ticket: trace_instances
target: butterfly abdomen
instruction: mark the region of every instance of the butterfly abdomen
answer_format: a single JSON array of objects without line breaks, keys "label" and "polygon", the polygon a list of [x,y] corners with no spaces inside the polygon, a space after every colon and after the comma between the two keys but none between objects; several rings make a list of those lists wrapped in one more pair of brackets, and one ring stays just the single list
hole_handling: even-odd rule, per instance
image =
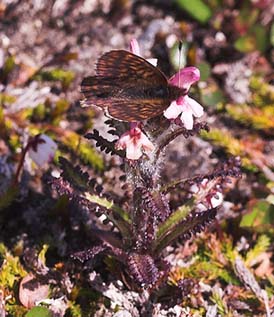
[{"label": "butterfly abdomen", "polygon": [[168,97],[168,91],[167,87],[161,87],[163,86],[155,87],[143,87],[134,86],[130,87],[127,87],[123,89],[117,93],[119,97],[131,99],[153,99],[164,98],[164,99]]}]

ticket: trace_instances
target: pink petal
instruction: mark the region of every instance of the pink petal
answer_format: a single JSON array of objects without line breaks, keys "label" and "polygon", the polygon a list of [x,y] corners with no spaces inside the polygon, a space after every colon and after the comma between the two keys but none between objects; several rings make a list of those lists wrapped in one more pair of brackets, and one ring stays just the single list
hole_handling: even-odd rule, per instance
[{"label": "pink petal", "polygon": [[57,144],[48,136],[44,134],[40,134],[42,135],[39,135],[39,140],[43,141],[36,146],[36,149],[30,148],[29,153],[30,158],[39,166],[42,167],[46,164],[50,162],[54,156],[57,149]]},{"label": "pink petal", "polygon": [[176,86],[179,86],[188,90],[193,83],[197,82],[200,78],[200,72],[198,68],[194,67],[190,66],[192,67],[187,67],[180,70],[174,75],[169,79],[169,83],[170,83]]},{"label": "pink petal", "polygon": [[203,107],[196,101],[188,96],[185,96],[184,101],[190,108],[194,116],[198,118],[202,116],[204,112],[203,109]]},{"label": "pink petal", "polygon": [[131,53],[135,54],[136,55],[141,56],[140,51],[139,42],[138,44],[137,38],[136,40],[135,38],[131,40],[130,43],[130,49]]},{"label": "pink petal", "polygon": [[122,150],[126,148],[128,144],[129,143],[131,142],[130,131],[129,131],[125,133],[121,135],[121,136],[118,141],[117,141],[115,146],[117,150]]},{"label": "pink petal", "polygon": [[182,111],[181,118],[180,116],[182,122],[183,122],[184,125],[187,130],[191,130],[193,127],[193,116],[191,111],[184,111],[183,113]]},{"label": "pink petal", "polygon": [[211,198],[210,202],[213,209],[214,208],[215,208],[222,204],[223,200],[223,196],[222,193],[218,192]]},{"label": "pink petal", "polygon": [[141,135],[140,141],[144,150],[144,151],[148,152],[152,152],[154,150],[155,146],[153,144],[143,132]]},{"label": "pink petal", "polygon": [[179,116],[182,111],[182,108],[178,105],[176,101],[173,101],[170,105],[164,112],[164,116],[168,119],[175,119]]},{"label": "pink petal", "polygon": [[152,143],[142,131],[136,123],[132,123],[130,131],[125,132],[116,143],[115,147],[119,150],[126,150],[126,157],[131,160],[138,160],[142,155],[142,149],[147,152],[153,151],[154,150],[154,146]]},{"label": "pink petal", "polygon": [[141,150],[141,145],[138,141],[138,143],[133,142],[133,139],[132,142],[128,143],[126,149],[126,155],[127,159],[136,160],[138,160],[142,155],[143,154]]}]

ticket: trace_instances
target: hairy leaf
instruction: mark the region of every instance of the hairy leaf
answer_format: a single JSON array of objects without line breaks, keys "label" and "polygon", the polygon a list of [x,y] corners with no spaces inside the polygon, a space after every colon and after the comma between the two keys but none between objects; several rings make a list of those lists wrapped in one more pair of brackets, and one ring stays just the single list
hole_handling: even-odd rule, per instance
[{"label": "hairy leaf", "polygon": [[196,234],[204,230],[206,226],[212,222],[215,218],[217,209],[215,208],[200,212],[193,212],[187,216],[184,220],[176,224],[176,226],[170,226],[168,231],[166,227],[161,233],[153,243],[153,249],[157,254],[161,252],[164,248],[170,244],[175,240],[180,237],[184,240],[188,240],[191,236]]},{"label": "hairy leaf", "polygon": [[93,185],[94,181],[91,181],[87,172],[83,172],[79,166],[73,166],[68,160],[63,157],[60,157],[59,160],[62,170],[62,174],[61,174],[63,178],[71,183],[74,188],[81,190],[85,190],[88,188],[88,184],[92,183]]},{"label": "hairy leaf", "polygon": [[115,145],[116,141],[109,141],[103,137],[99,134],[98,130],[94,129],[92,133],[88,133],[88,134],[84,136],[88,139],[92,139],[96,141],[96,147],[99,147],[101,151],[103,151],[112,155],[116,154],[122,157],[126,156],[125,155],[123,151],[120,151],[115,149]]},{"label": "hairy leaf", "polygon": [[149,286],[153,285],[157,280],[159,277],[159,271],[152,257],[146,254],[131,253],[128,257],[128,262],[129,272],[135,280],[139,283],[144,285]]}]

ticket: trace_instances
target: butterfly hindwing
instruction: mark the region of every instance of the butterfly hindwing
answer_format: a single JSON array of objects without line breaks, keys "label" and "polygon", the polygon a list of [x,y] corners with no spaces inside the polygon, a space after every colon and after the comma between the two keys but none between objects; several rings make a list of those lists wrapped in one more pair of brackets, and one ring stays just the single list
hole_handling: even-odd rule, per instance
[{"label": "butterfly hindwing", "polygon": [[125,83],[113,80],[113,78],[104,78],[95,76],[93,77],[87,77],[82,81],[81,90],[85,97],[85,105],[95,105],[105,110],[111,117],[124,121],[139,121],[154,117],[161,114],[167,106],[168,102],[166,99],[149,97],[149,98],[140,92],[139,91],[140,97],[133,94],[130,97],[128,83]]},{"label": "butterfly hindwing", "polygon": [[87,98],[91,97],[91,96],[99,98],[106,98],[114,95],[118,93],[121,89],[118,88],[120,87],[119,82],[118,82],[112,78],[107,78],[95,76],[92,76],[84,78],[81,84],[81,91],[85,96]]},{"label": "butterfly hindwing", "polygon": [[120,99],[112,98],[110,103],[107,108],[108,114],[112,117],[122,121],[126,121],[130,122],[134,121],[136,122],[144,120],[160,115],[166,108],[166,100],[160,99],[140,99],[142,100],[134,99]]}]

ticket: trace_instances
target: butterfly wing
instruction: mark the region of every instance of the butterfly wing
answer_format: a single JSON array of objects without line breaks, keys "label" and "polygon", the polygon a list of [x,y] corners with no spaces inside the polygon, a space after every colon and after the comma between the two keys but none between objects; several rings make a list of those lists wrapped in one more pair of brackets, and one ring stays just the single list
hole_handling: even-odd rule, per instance
[{"label": "butterfly wing", "polygon": [[163,112],[167,107],[166,103],[162,100],[158,99],[142,99],[141,102],[139,100],[127,99],[115,99],[117,100],[112,100],[112,102],[107,109],[108,114],[112,117],[122,121],[132,122],[136,122],[146,120],[157,116],[163,113]]},{"label": "butterfly wing", "polygon": [[116,119],[124,121],[139,121],[151,118],[159,115],[167,108],[171,101],[168,95],[168,81],[162,72],[142,58],[129,52],[121,50],[111,51],[105,54],[98,60],[96,70],[96,76],[84,78],[81,85],[81,90],[86,99],[84,103],[98,106],[105,110],[107,114]]},{"label": "butterfly wing", "polygon": [[143,84],[151,85],[156,82],[163,85],[167,85],[167,80],[164,74],[157,68],[147,61],[141,57],[124,50],[113,50],[102,55],[97,62],[96,69],[96,75],[101,77],[122,78],[127,78],[127,82],[131,82],[136,85],[140,82]]},{"label": "butterfly wing", "polygon": [[103,78],[94,76],[96,77],[88,77],[84,79],[81,86],[81,90],[85,97],[84,104],[87,105],[94,105],[103,109],[107,115],[119,120],[131,122],[134,121],[140,121],[160,115],[169,104],[167,104],[165,99],[159,98],[146,98],[143,96],[136,98],[130,98],[128,92],[126,96],[123,96],[124,90],[118,88],[120,85],[125,86],[123,83],[117,84],[117,79],[116,81],[111,78]]}]

